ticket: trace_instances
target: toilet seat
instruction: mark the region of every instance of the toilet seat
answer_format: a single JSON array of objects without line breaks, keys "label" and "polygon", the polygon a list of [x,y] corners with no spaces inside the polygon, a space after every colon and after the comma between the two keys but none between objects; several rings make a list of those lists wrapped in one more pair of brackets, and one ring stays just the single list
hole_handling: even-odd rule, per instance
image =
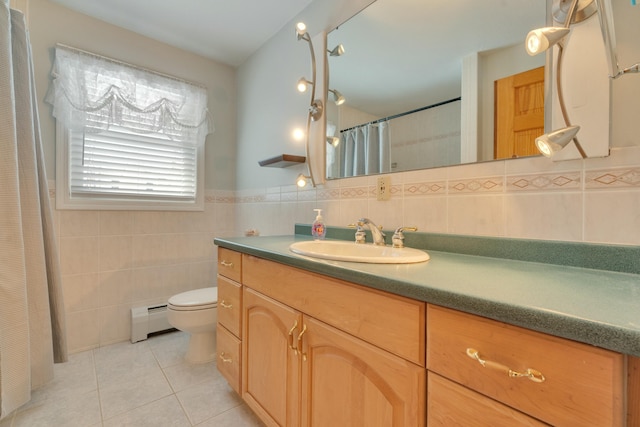
[{"label": "toilet seat", "polygon": [[168,301],[168,308],[178,311],[187,311],[208,309],[217,307],[217,287],[211,287],[209,288],[203,288],[189,291],[174,295]]}]

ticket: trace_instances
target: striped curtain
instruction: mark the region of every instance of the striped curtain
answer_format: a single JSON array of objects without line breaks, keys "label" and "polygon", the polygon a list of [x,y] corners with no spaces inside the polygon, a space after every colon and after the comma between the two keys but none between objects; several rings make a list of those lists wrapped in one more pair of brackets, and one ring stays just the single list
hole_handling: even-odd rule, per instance
[{"label": "striped curtain", "polygon": [[31,390],[53,379],[53,363],[66,361],[67,353],[60,271],[42,149],[30,47],[23,13],[10,9],[8,0],[1,0],[0,5],[0,420],[31,399]]}]

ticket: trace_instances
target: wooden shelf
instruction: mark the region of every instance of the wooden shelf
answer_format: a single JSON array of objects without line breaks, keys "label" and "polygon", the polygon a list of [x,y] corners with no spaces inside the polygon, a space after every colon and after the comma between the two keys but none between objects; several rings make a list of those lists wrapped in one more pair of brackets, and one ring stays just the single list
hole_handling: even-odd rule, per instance
[{"label": "wooden shelf", "polygon": [[306,159],[305,156],[301,156],[284,154],[264,160],[258,162],[261,167],[273,167],[282,168],[292,166],[298,164],[304,163]]}]

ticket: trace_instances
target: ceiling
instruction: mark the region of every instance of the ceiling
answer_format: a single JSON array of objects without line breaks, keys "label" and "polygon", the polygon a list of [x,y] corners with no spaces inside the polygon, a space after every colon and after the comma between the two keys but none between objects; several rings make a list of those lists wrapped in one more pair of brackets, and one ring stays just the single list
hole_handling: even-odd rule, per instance
[{"label": "ceiling", "polygon": [[57,3],[76,11],[168,44],[235,67],[241,64],[252,54],[310,4],[312,0],[181,0],[177,1],[137,0],[51,0]]}]

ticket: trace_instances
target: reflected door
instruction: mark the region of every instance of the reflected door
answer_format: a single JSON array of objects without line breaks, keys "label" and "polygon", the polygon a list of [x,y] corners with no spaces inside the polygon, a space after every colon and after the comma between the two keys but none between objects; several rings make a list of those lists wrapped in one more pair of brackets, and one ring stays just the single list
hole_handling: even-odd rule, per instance
[{"label": "reflected door", "polygon": [[495,110],[494,114],[495,126],[495,136],[494,159],[501,159],[536,155],[540,153],[535,146],[535,138],[544,134],[544,66],[517,74],[495,81]]}]

